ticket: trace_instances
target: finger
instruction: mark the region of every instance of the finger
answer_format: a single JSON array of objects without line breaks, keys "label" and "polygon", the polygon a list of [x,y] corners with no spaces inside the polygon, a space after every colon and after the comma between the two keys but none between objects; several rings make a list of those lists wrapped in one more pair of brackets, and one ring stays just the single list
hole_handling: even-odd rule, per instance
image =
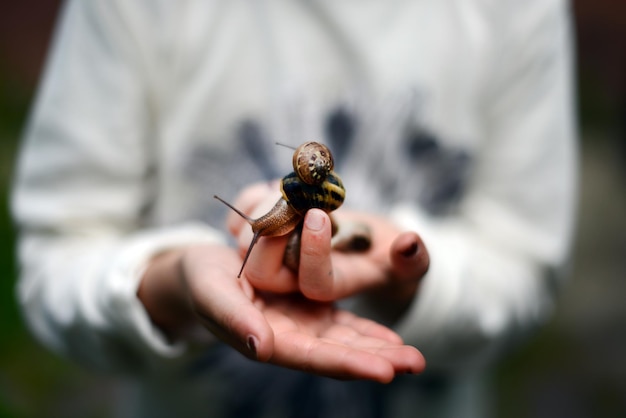
[{"label": "finger", "polygon": [[[191,304],[201,323],[220,339],[229,344],[246,356],[262,361],[266,361],[273,355],[274,334],[264,316],[253,302],[254,291],[246,281],[237,279],[231,270],[226,266],[235,267],[241,261],[234,251],[227,256],[221,253],[219,261],[211,252],[206,251],[195,255],[189,254],[184,261],[185,280]],[[211,277],[207,277],[207,272],[211,272]]]},{"label": "finger", "polygon": [[288,293],[298,290],[298,285],[296,277],[283,263],[283,258],[288,237],[261,237],[254,248],[249,257],[243,272],[245,276],[254,287],[258,289],[278,293]]},{"label": "finger", "polygon": [[333,268],[333,300],[342,299],[375,287],[381,285],[385,279],[385,271],[382,263],[377,261],[368,254],[349,254],[338,252],[333,252],[332,256]]},{"label": "finger", "polygon": [[399,235],[391,245],[390,254],[392,277],[399,281],[418,281],[427,271],[429,267],[429,255],[427,250],[419,235],[414,232],[404,232]]},{"label": "finger", "polygon": [[419,373],[425,368],[425,362],[423,356],[416,348],[408,345],[394,343],[378,338],[367,336],[362,334],[353,328],[341,326],[335,326],[322,336],[328,338],[350,347],[376,355],[388,361],[393,366],[395,373]]},{"label": "finger", "polygon": [[348,254],[338,253],[333,256],[335,281],[334,283],[335,297],[340,298],[351,295],[360,290],[379,287],[383,285],[394,284],[416,284],[428,270],[429,264],[429,257],[426,247],[417,233],[413,232],[402,232],[392,241],[390,246],[387,250],[382,246],[376,246],[362,256],[358,254]]},{"label": "finger", "polygon": [[[296,291],[297,287],[295,276],[283,266],[283,256],[287,238],[283,237],[274,238],[260,237],[253,245],[253,233],[251,227],[238,227],[244,220],[234,212],[228,219],[232,232],[237,232],[237,240],[239,249],[242,256],[252,247],[249,257],[244,268],[243,273],[253,285],[259,289],[281,293]],[[245,189],[237,201],[237,205],[241,205],[243,213],[249,213],[251,218],[255,219],[270,211],[274,206],[280,195],[275,181],[270,184],[264,183],[255,185]]]},{"label": "finger", "polygon": [[277,335],[275,350],[271,362],[275,364],[295,369],[326,376],[344,379],[366,379],[386,383],[390,382],[396,374],[393,364],[383,356],[363,350],[353,348],[327,340],[319,339],[294,331]]},{"label": "finger", "polygon": [[[423,356],[416,348],[403,344],[401,338],[388,328],[344,311],[338,311],[335,315],[336,324],[325,332],[322,337],[339,342],[347,346],[357,348],[380,356],[388,360],[393,366],[397,373],[401,372],[420,373],[426,365]],[[376,335],[383,335],[382,339]],[[391,335],[391,339],[384,338]]]},{"label": "finger", "polygon": [[334,315],[335,322],[342,325],[351,327],[362,335],[377,338],[385,341],[389,343],[402,344],[403,342],[402,338],[395,332],[389,328],[371,320],[357,316],[350,312],[342,310],[338,310]]},{"label": "finger", "polygon": [[426,362],[421,352],[412,346],[406,345],[395,345],[393,346],[384,346],[376,349],[372,349],[370,352],[379,356],[389,361],[393,368],[396,374],[403,374],[407,373],[414,374],[418,374],[423,372],[426,366]]},{"label": "finger", "polygon": [[320,209],[311,209],[306,214],[303,227],[301,241],[299,274],[298,281],[300,291],[308,298],[320,301],[329,301],[334,300],[334,277],[333,268],[330,256],[331,252],[331,224],[329,216]]},{"label": "finger", "polygon": [[362,335],[353,328],[345,327],[333,327],[332,331],[324,335],[325,338],[330,338],[346,345],[381,357],[389,362],[394,369],[395,373],[420,373],[425,367],[425,361],[422,354],[414,347],[407,345],[391,343],[385,340],[377,338]]}]

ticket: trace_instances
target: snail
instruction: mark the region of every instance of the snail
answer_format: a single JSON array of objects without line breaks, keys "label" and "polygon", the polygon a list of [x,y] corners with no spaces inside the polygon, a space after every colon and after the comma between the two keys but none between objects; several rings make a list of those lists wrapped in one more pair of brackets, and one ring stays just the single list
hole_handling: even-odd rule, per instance
[{"label": "snail", "polygon": [[[216,195],[214,197],[234,211],[248,222],[252,226],[253,237],[243,261],[242,266],[237,277],[240,277],[253,247],[261,236],[274,237],[286,235],[295,231],[289,241],[284,258],[284,262],[292,271],[297,271],[299,260],[299,238],[302,222],[307,210],[314,208],[318,208],[329,214],[341,206],[345,198],[345,190],[341,179],[334,171],[334,161],[329,148],[321,143],[311,141],[304,143],[295,149],[292,160],[294,171],[288,174],[281,180],[280,187],[282,196],[268,213],[256,219],[250,217]],[[333,246],[343,250],[364,251],[370,246],[369,230],[366,226],[359,224],[355,234],[348,233],[337,234],[338,228],[337,223],[331,218],[333,226],[333,235],[338,237]]]}]

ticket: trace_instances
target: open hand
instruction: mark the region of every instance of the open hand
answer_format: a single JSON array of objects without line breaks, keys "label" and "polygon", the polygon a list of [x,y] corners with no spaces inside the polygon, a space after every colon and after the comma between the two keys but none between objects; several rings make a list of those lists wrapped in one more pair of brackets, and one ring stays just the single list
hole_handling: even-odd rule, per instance
[{"label": "open hand", "polygon": [[206,245],[182,249],[156,258],[147,270],[139,290],[139,295],[154,322],[175,338],[181,336],[182,330],[195,321],[199,321],[215,335],[245,355],[256,360],[330,377],[345,379],[368,379],[381,382],[390,382],[398,373],[420,373],[425,366],[424,359],[417,349],[403,344],[401,338],[388,328],[335,307],[333,303],[308,300],[298,293],[272,294],[256,290],[245,277],[237,280],[236,275],[242,259],[237,251],[220,245]]}]

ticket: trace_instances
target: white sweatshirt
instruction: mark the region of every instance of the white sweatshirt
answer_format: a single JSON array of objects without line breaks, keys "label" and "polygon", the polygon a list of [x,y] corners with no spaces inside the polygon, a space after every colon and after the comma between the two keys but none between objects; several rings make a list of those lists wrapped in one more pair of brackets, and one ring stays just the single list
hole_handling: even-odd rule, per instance
[{"label": "white sweatshirt", "polygon": [[[181,373],[202,358],[201,343],[168,342],[153,325],[135,294],[147,260],[162,249],[199,242],[229,242],[222,225],[225,210],[212,194],[231,199],[248,183],[280,177],[290,171],[290,152],[272,145],[277,141],[296,145],[306,140],[322,140],[334,150],[347,192],[346,206],[382,213],[422,236],[431,255],[431,268],[414,303],[394,329],[424,353],[431,373],[445,377],[447,398],[419,388],[421,376],[398,380],[396,387],[409,386],[407,408],[412,414],[440,416],[469,416],[474,378],[500,351],[548,318],[567,258],[574,216],[576,156],[572,108],[569,12],[565,0],[286,1],[76,0],[66,4],[24,142],[15,185],[13,208],[20,230],[21,275],[17,292],[31,330],[53,350],[98,368],[128,372],[142,379],[139,407],[145,417],[188,409],[205,416],[224,402],[228,385],[209,390],[205,382],[217,378],[210,366],[202,373],[208,380],[181,379]],[[354,308],[368,315],[368,307],[358,301]]]}]

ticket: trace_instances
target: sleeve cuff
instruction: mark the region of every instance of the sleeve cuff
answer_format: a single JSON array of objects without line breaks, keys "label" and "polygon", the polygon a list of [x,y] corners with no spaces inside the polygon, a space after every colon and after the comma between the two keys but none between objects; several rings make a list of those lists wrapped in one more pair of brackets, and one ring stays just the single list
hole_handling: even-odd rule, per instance
[{"label": "sleeve cuff", "polygon": [[111,328],[120,334],[143,352],[151,352],[160,357],[173,358],[181,356],[186,350],[187,346],[185,342],[170,342],[157,326],[153,324],[143,305],[137,297],[137,292],[141,279],[150,259],[160,252],[182,246],[207,243],[225,243],[223,235],[203,224],[187,224],[187,225],[143,232],[135,236],[118,250],[112,257],[99,285],[98,303]]},{"label": "sleeve cuff", "polygon": [[[458,279],[462,276],[460,270],[466,256],[465,247],[461,239],[454,239],[458,234],[450,233],[449,228],[456,228],[448,223],[440,225],[420,212],[409,206],[399,206],[391,212],[391,218],[405,229],[417,232],[420,236],[428,249],[430,258],[430,266],[428,272],[423,279],[419,293],[409,309],[396,325],[397,330],[410,344],[416,344],[422,341],[434,341],[446,322],[450,313],[456,311],[455,304],[461,299],[462,285]],[[445,253],[445,260],[440,258]]]}]

